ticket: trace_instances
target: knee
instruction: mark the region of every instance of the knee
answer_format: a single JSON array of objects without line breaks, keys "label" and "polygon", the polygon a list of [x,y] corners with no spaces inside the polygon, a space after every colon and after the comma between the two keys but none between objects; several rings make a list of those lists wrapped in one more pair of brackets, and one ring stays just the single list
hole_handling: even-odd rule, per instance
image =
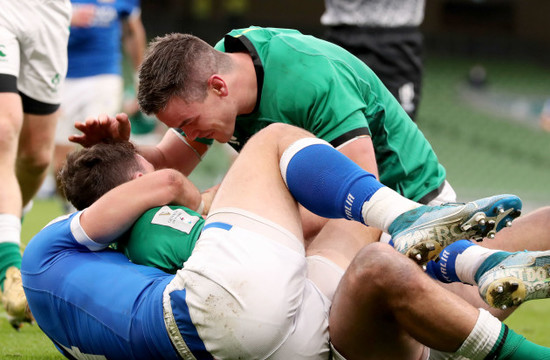
[{"label": "knee", "polygon": [[46,170],[49,166],[51,162],[53,154],[49,149],[41,148],[35,149],[20,151],[17,158],[17,166],[22,169],[25,169],[25,171],[34,173],[39,174]]},{"label": "knee", "polygon": [[271,142],[276,143],[280,139],[284,137],[285,133],[292,130],[295,127],[293,126],[281,123],[272,123],[255,134],[250,140],[262,143]]},{"label": "knee", "polygon": [[0,116],[0,134],[3,134],[0,137],[0,151],[3,152],[16,148],[22,126],[22,115],[20,119],[15,114],[11,114],[6,116]]},{"label": "knee", "polygon": [[378,292],[383,293],[399,292],[404,289],[414,284],[416,278],[421,271],[417,264],[412,261],[395,250],[394,248],[387,244],[377,242],[368,245],[362,248],[352,262],[348,270],[348,276],[354,277],[354,281],[363,286],[367,286]]},{"label": "knee", "polygon": [[307,137],[314,137],[314,135],[307,131],[303,129],[296,126],[282,123],[272,123],[260,131],[253,137],[251,139],[252,141],[255,137],[257,141],[266,142],[270,142],[285,147],[289,145],[300,138]]}]

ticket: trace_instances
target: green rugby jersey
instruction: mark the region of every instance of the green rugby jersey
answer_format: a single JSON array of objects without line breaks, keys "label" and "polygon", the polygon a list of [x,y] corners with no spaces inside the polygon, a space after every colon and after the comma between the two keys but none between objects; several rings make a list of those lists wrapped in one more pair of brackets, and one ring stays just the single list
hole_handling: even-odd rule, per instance
[{"label": "green rugby jersey", "polygon": [[251,136],[269,124],[278,122],[290,124],[303,128],[337,147],[358,136],[370,135],[374,145],[381,182],[409,199],[418,200],[441,185],[446,175],[431,146],[422,133],[370,68],[343,48],[320,39],[302,34],[298,30],[252,27],[231,31],[214,48],[225,52],[245,52],[251,55],[255,66],[258,83],[258,100],[253,113],[237,117],[234,136],[230,144],[239,151]]},{"label": "green rugby jersey", "polygon": [[136,222],[125,239],[118,242],[117,250],[123,252],[133,263],[155,267],[169,273],[173,273],[182,268],[192,252],[203,227],[205,220],[197,213],[185,207],[173,205],[153,208],[144,213]]}]

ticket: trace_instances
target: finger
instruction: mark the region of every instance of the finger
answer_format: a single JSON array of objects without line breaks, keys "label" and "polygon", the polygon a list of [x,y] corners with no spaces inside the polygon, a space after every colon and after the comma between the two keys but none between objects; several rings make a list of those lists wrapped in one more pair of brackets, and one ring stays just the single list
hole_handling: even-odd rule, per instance
[{"label": "finger", "polygon": [[98,122],[101,127],[106,126],[110,126],[111,122],[115,119],[110,116],[107,114],[100,114],[98,117]]},{"label": "finger", "polygon": [[129,122],[129,116],[125,113],[119,113],[117,114],[116,115],[116,120],[120,123]]},{"label": "finger", "polygon": [[86,119],[84,123],[86,127],[91,127],[95,125],[96,126],[98,125],[98,121],[97,119],[93,117],[90,117]]},{"label": "finger", "polygon": [[84,145],[84,141],[85,139],[84,135],[69,135],[68,138],[69,141],[75,143],[82,145]]},{"label": "finger", "polygon": [[75,122],[74,124],[74,128],[78,130],[82,131],[86,129],[86,125],[84,123],[80,122]]},{"label": "finger", "polygon": [[122,139],[127,140],[129,140],[131,135],[131,123],[130,123],[128,115],[125,113],[120,113],[116,115],[116,119],[119,123],[118,129],[119,135]]}]

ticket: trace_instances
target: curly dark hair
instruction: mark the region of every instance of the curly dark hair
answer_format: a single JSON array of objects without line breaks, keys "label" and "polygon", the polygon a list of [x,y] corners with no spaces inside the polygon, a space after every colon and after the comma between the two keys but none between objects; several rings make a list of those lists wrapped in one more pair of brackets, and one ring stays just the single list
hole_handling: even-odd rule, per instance
[{"label": "curly dark hair", "polygon": [[137,158],[138,151],[130,141],[110,141],[97,144],[91,147],[74,151],[68,155],[62,168],[57,175],[60,186],[67,199],[76,209],[81,210],[88,207],[103,195],[111,189],[132,179],[133,175],[142,168]]}]

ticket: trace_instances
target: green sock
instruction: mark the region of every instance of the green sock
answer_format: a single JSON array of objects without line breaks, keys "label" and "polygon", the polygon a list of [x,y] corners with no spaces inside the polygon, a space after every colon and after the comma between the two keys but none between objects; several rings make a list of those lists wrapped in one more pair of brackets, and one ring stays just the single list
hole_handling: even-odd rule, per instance
[{"label": "green sock", "polygon": [[538,345],[528,340],[524,337],[516,333],[503,324],[503,326],[498,340],[490,354],[485,359],[528,360],[550,360],[550,348]]},{"label": "green sock", "polygon": [[7,269],[10,267],[14,266],[20,269],[21,267],[21,261],[22,257],[19,245],[11,242],[4,243],[0,243],[0,287],[3,292],[3,287]]}]

